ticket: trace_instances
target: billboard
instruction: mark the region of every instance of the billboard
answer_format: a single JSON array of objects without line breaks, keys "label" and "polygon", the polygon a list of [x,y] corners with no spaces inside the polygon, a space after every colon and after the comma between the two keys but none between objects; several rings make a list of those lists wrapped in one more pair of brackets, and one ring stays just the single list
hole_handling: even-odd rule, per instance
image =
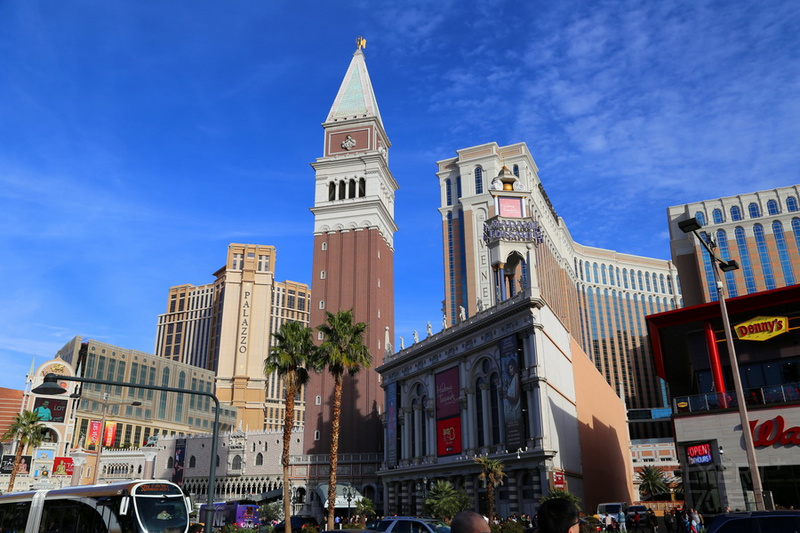
[{"label": "billboard", "polygon": [[397,450],[397,428],[398,424],[397,415],[397,382],[392,382],[387,385],[386,391],[387,421],[387,463],[390,468],[397,466],[398,457]]},{"label": "billboard", "polygon": [[452,417],[460,414],[459,395],[459,379],[458,366],[453,368],[437,373],[435,377],[436,395],[436,415],[437,419],[442,419]]},{"label": "billboard", "polygon": [[172,482],[178,485],[182,485],[184,472],[184,461],[186,449],[186,438],[180,438],[176,440],[175,452],[173,466]]},{"label": "billboard", "polygon": [[90,420],[88,426],[85,447],[88,448],[91,446],[96,446],[100,443],[101,435],[101,421],[97,420]]},{"label": "billboard", "polygon": [[437,421],[437,452],[438,456],[443,456],[460,454],[462,450],[462,446],[461,423],[460,416]]},{"label": "billboard", "polygon": [[[12,474],[15,459],[15,455],[3,455],[0,459],[0,474]],[[24,455],[21,456],[17,471],[17,475],[29,475],[32,461],[32,455]]]},{"label": "billboard", "polygon": [[507,448],[512,450],[524,447],[524,426],[522,404],[522,392],[518,349],[516,335],[501,339],[499,345],[499,351],[501,375],[504,422]]},{"label": "billboard", "polygon": [[110,422],[107,421],[105,425],[103,441],[103,447],[110,447],[114,445],[116,433],[117,423],[112,421]]},{"label": "billboard", "polygon": [[72,476],[74,469],[73,459],[70,457],[55,457],[53,465],[52,474],[56,476],[65,475]]},{"label": "billboard", "polygon": [[67,400],[52,399],[37,397],[34,402],[34,406],[33,410],[39,417],[39,421],[46,422],[63,423],[65,419],[67,404]]}]

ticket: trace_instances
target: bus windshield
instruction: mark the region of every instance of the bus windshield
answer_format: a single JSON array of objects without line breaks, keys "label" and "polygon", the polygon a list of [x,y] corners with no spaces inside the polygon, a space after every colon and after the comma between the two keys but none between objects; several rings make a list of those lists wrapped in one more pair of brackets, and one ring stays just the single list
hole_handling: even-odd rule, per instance
[{"label": "bus windshield", "polygon": [[136,496],[136,508],[138,517],[143,530],[148,533],[184,533],[188,525],[188,519],[185,502],[182,497],[167,497],[157,498]]}]

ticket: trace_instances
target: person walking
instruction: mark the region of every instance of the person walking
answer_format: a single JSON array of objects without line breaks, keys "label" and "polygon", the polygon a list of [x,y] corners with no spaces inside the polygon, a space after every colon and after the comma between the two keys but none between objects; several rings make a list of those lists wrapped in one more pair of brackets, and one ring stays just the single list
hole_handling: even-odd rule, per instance
[{"label": "person walking", "polygon": [[674,510],[666,510],[664,517],[664,521],[667,533],[675,533],[675,521]]},{"label": "person walking", "polygon": [[618,528],[619,531],[627,531],[626,522],[626,517],[625,513],[621,507],[620,510],[617,516],[617,520]]}]

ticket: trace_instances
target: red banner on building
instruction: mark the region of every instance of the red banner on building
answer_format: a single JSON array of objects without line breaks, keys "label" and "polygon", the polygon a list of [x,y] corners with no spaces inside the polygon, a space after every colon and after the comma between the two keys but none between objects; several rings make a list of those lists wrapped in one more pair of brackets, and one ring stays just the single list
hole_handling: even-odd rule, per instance
[{"label": "red banner on building", "polygon": [[72,476],[74,467],[73,458],[69,457],[55,457],[52,470],[52,475],[58,476],[59,475],[65,475]]},{"label": "red banner on building", "polygon": [[103,441],[103,447],[110,447],[114,445],[117,425],[117,422],[110,421],[112,422],[106,422]]},{"label": "red banner on building", "polygon": [[461,421],[461,417],[457,416],[449,419],[437,421],[437,448],[438,456],[443,456],[460,454],[462,450]]},{"label": "red banner on building", "polygon": [[90,420],[88,426],[86,438],[86,447],[98,445],[100,443],[101,433],[101,421],[97,420]]}]

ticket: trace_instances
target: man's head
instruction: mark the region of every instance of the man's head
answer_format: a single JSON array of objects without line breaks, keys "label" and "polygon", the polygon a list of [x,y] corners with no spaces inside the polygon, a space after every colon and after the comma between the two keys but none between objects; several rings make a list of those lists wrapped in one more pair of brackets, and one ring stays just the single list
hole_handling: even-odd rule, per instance
[{"label": "man's head", "polygon": [[575,505],[567,499],[559,498],[554,498],[544,502],[540,507],[538,513],[538,522],[540,533],[578,533],[580,529],[578,517],[578,511]]},{"label": "man's head", "polygon": [[471,511],[464,511],[455,515],[455,516],[451,522],[451,533],[490,533],[490,528],[488,523],[482,515]]}]

